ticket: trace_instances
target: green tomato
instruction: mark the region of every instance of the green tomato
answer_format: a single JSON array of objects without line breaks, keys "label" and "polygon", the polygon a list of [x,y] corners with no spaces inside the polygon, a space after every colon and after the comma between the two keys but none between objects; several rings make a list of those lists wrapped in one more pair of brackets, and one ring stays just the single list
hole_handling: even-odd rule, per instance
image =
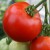
[{"label": "green tomato", "polygon": [[4,38],[1,40],[0,41],[0,50],[29,50],[29,44],[31,43],[27,42],[17,42],[13,41],[8,45],[7,46],[6,39],[8,37]]},{"label": "green tomato", "polygon": [[9,46],[9,50],[29,50],[29,43],[25,42],[18,42],[12,41]]},{"label": "green tomato", "polygon": [[2,38],[4,39],[0,40],[0,50],[8,50],[9,47],[8,46],[6,43],[6,38]]},{"label": "green tomato", "polygon": [[26,0],[15,0],[15,2],[21,2]]}]

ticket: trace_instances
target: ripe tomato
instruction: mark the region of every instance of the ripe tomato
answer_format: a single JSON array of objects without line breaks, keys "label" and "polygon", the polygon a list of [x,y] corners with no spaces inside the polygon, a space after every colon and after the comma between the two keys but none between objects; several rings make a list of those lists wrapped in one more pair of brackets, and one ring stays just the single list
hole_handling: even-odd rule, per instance
[{"label": "ripe tomato", "polygon": [[24,2],[17,2],[19,3],[15,3],[11,5],[10,4],[10,8],[9,6],[5,13],[3,20],[3,26],[4,30],[8,36],[12,38],[13,40],[22,42],[31,41],[32,40],[41,32],[42,24],[39,13],[36,13],[32,18],[30,15],[29,16],[25,10],[29,5],[28,3]]},{"label": "ripe tomato", "polygon": [[40,37],[36,39],[36,40],[32,42],[30,46],[30,50],[50,50],[50,37],[46,36],[47,37],[41,36]]}]

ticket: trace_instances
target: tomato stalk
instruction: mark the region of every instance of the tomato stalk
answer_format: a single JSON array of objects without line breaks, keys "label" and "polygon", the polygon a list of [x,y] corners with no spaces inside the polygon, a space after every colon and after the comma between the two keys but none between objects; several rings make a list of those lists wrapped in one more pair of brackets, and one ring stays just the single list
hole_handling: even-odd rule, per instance
[{"label": "tomato stalk", "polygon": [[31,5],[26,8],[26,12],[30,15],[33,16],[36,12],[33,11],[43,3],[47,1],[45,0],[43,0],[39,2],[36,6],[32,5]]},{"label": "tomato stalk", "polygon": [[48,1],[44,2],[45,12],[45,17],[43,25],[42,31],[41,35],[48,36],[50,36],[50,25],[48,23],[48,19],[47,18],[49,14],[48,13],[47,2]]},{"label": "tomato stalk", "polygon": [[9,45],[10,44],[12,40],[8,37],[7,36],[6,43]]},{"label": "tomato stalk", "polygon": [[8,36],[6,39],[6,42],[8,46],[8,50],[9,50],[9,46],[12,41]]},{"label": "tomato stalk", "polygon": [[48,18],[47,20],[48,13],[47,2],[47,0],[44,4],[45,10],[45,15],[44,24],[48,24]]}]

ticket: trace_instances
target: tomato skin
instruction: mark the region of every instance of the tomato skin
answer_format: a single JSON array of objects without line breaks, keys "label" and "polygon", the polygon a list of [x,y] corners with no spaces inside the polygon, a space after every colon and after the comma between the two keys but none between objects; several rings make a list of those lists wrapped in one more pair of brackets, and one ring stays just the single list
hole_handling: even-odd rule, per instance
[{"label": "tomato skin", "polygon": [[26,13],[25,9],[28,5],[29,7],[29,4],[25,2],[17,2],[19,3],[15,3],[8,8],[5,13],[3,20],[3,26],[4,30],[8,36],[12,38],[13,40],[21,42],[25,42],[33,40],[41,31],[42,27],[42,24],[39,13],[37,13],[32,17]]},{"label": "tomato skin", "polygon": [[39,37],[34,41],[32,42],[30,46],[30,50],[50,50],[50,37],[46,36],[47,37],[41,36]]}]

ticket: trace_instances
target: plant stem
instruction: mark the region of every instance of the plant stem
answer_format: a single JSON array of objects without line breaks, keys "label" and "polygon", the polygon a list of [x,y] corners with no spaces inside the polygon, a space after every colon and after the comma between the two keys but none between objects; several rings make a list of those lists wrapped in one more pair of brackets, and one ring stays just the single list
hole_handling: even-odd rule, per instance
[{"label": "plant stem", "polygon": [[7,45],[9,45],[12,41],[8,36],[6,40]]},{"label": "plant stem", "polygon": [[36,13],[33,11],[43,3],[47,1],[45,0],[43,0],[39,2],[36,6],[32,5],[31,5],[26,8],[26,12],[30,15],[32,16]]},{"label": "plant stem", "polygon": [[[44,3],[44,7],[45,7],[45,19],[44,19],[44,25],[46,25],[44,27],[45,28],[45,31],[44,31],[46,36],[48,35],[48,27],[47,26],[48,25],[48,19],[47,18],[48,17],[48,8],[47,8],[47,1]],[[45,27],[46,26],[46,27]]]},{"label": "plant stem", "polygon": [[35,7],[35,9],[41,5],[43,3],[47,1],[45,0],[43,0],[39,2]]},{"label": "plant stem", "polygon": [[48,10],[47,6],[47,2],[48,1],[44,2],[45,12],[45,17],[43,27],[43,31],[42,29],[43,33],[42,35],[47,36],[49,36],[49,32],[50,30],[49,29],[50,25],[48,28],[48,18],[47,20],[48,14]]},{"label": "plant stem", "polygon": [[45,10],[45,15],[44,24],[48,24],[48,18],[47,20],[48,13],[47,2],[47,0],[44,4]]}]

